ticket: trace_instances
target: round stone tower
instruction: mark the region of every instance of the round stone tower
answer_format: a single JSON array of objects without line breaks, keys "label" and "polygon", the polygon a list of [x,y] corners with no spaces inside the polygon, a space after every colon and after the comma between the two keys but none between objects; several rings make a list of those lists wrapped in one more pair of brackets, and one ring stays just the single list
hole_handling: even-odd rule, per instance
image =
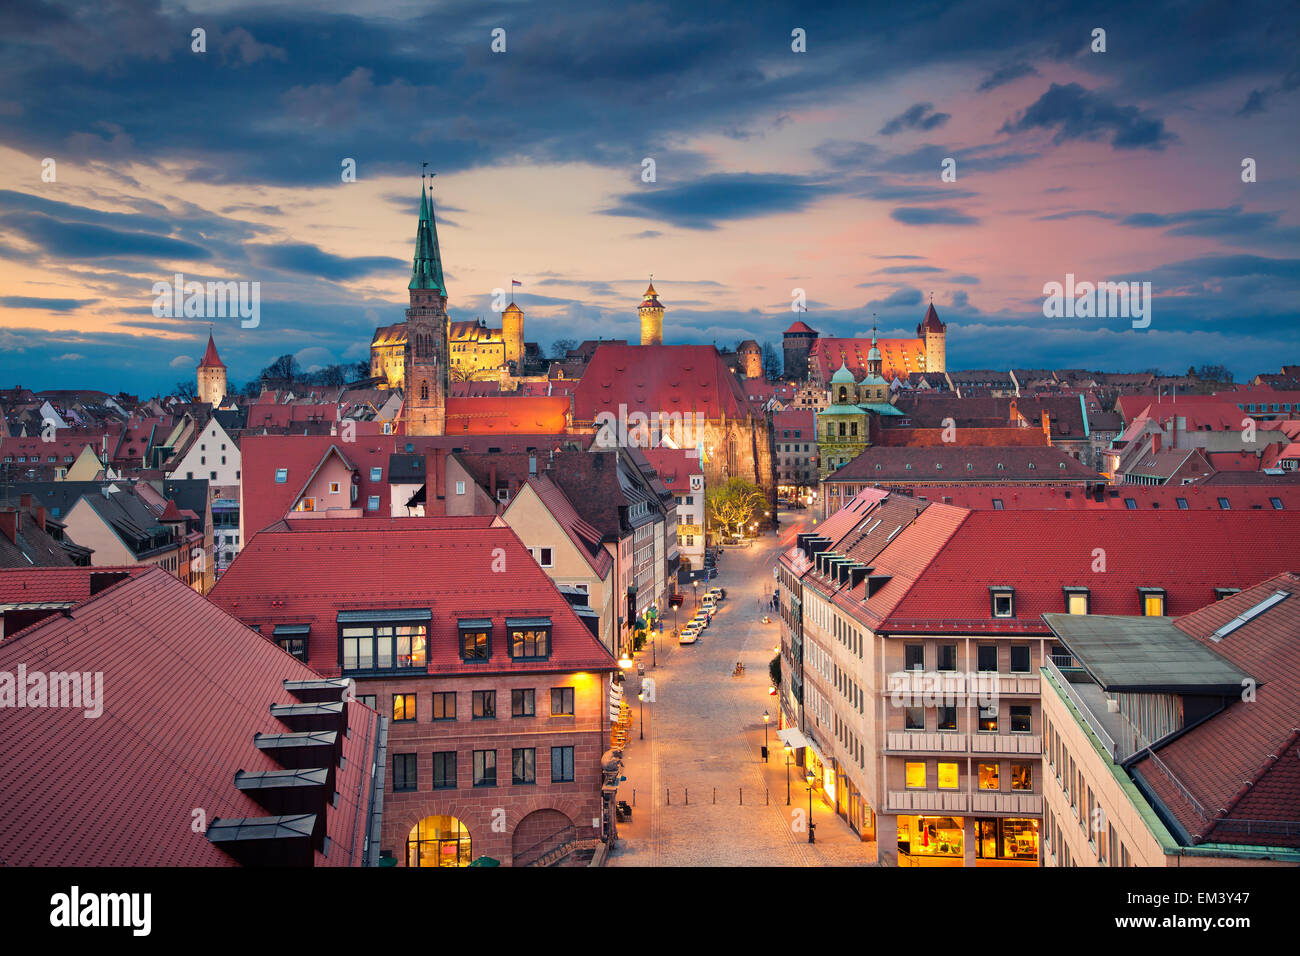
[{"label": "round stone tower", "polygon": [[638,309],[641,325],[641,345],[663,345],[663,327],[664,307],[658,298],[652,282],[646,290],[643,300]]}]

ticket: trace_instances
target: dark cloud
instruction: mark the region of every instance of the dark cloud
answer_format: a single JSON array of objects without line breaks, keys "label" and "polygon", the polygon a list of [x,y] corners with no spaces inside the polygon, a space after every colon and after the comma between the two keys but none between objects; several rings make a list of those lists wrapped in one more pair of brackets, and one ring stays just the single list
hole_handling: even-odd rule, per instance
[{"label": "dark cloud", "polygon": [[600,211],[607,215],[636,217],[697,230],[715,230],[720,222],[798,211],[835,192],[835,188],[816,180],[795,175],[742,173],[738,174],[714,174],[695,181],[677,185],[647,184],[644,188],[619,195],[617,205]]},{"label": "dark cloud", "polygon": [[999,68],[991,73],[981,82],[977,88],[979,92],[985,92],[1014,81],[1025,76],[1035,76],[1039,75],[1038,71],[1030,64],[1026,62],[1017,62]]},{"label": "dark cloud", "polygon": [[313,245],[304,243],[248,246],[248,250],[253,264],[334,281],[346,281],[374,274],[399,274],[406,263],[391,257],[372,256],[366,257],[342,257],[327,253]]},{"label": "dark cloud", "polygon": [[933,103],[923,102],[914,105],[902,113],[893,117],[884,124],[879,131],[881,135],[891,136],[910,129],[928,131],[942,126],[951,118],[951,114],[933,111]]},{"label": "dark cloud", "polygon": [[973,225],[979,222],[978,218],[965,214],[951,207],[898,207],[891,211],[891,218],[900,223],[907,225],[933,225],[937,224],[958,225]]},{"label": "dark cloud", "polygon": [[1036,217],[1036,221],[1048,221],[1067,220],[1077,218],[1095,218],[1112,220],[1120,218],[1118,214],[1095,210],[1070,210]]},{"label": "dark cloud", "polygon": [[86,260],[117,256],[129,258],[198,261],[211,259],[211,251],[198,245],[164,236],[143,232],[129,232],[86,223],[60,221],[48,216],[30,213],[12,213],[0,217],[0,227],[15,234],[40,247],[47,256],[56,256],[61,259]]},{"label": "dark cloud", "polygon": [[46,298],[18,296],[5,296],[0,298],[0,307],[16,309],[31,309],[62,312],[70,312],[99,301],[98,299]]},{"label": "dark cloud", "polygon": [[1135,106],[1120,106],[1104,94],[1088,90],[1078,83],[1054,84],[1015,119],[1006,121],[998,132],[1017,133],[1039,128],[1057,130],[1052,140],[1057,146],[1069,140],[1098,140],[1110,135],[1113,148],[1162,150],[1176,138],[1165,129],[1163,120],[1144,113]]},{"label": "dark cloud", "polygon": [[1230,244],[1274,247],[1300,244],[1300,227],[1280,225],[1281,211],[1247,212],[1239,205],[1234,207],[1188,210],[1166,214],[1147,212],[1133,213],[1120,220],[1121,225],[1139,228],[1164,228],[1168,236],[1191,236],[1215,238]]}]

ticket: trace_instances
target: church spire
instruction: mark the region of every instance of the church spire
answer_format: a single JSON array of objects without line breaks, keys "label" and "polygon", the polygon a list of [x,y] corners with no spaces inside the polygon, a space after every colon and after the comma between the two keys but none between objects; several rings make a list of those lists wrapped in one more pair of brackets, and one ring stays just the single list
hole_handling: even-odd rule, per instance
[{"label": "church spire", "polygon": [[445,296],[446,292],[434,217],[432,199],[426,191],[422,177],[421,206],[411,278],[408,289],[413,290],[435,290]]}]

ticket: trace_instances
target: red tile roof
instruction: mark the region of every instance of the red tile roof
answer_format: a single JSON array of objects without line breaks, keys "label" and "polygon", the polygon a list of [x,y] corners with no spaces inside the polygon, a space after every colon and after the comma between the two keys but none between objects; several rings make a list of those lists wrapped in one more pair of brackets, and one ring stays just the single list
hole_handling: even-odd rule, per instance
[{"label": "red tile roof", "polygon": [[704,473],[698,454],[692,456],[684,449],[675,449],[664,446],[638,449],[654,469],[666,488],[675,494],[690,494],[690,475]]},{"label": "red tile roof", "polygon": [[628,414],[635,412],[689,415],[698,412],[711,421],[721,418],[750,418],[755,414],[740,383],[712,345],[672,345],[642,346],[602,343],[596,350],[573,396],[575,423],[591,423],[601,411],[619,415],[619,405],[626,405]]},{"label": "red tile roof", "polygon": [[[845,364],[858,380],[866,374],[868,354],[872,346],[871,337],[837,338],[822,337],[813,342],[809,354],[810,369],[821,382],[828,382],[835,371]],[[877,343],[882,359],[882,374],[885,379],[904,378],[911,373],[924,372],[925,342],[919,338],[878,338]],[[938,373],[938,378],[942,379],[942,373]]]},{"label": "red tile roof", "polygon": [[562,490],[545,476],[527,478],[526,484],[533,489],[598,578],[604,580],[613,565],[613,558],[603,545],[601,533],[582,518]]},{"label": "red tile roof", "polygon": [[[1224,510],[1218,499],[1227,497],[1230,510],[1300,510],[1300,483],[1270,486],[1263,484],[1248,485],[1198,484],[1183,486],[1156,486],[1130,485],[1101,487],[1100,494],[1077,488],[981,485],[923,485],[909,486],[907,492],[917,498],[975,510],[1007,509],[1078,510],[1084,509],[1141,510]],[[1282,509],[1274,509],[1273,497],[1282,502]],[[1187,502],[1187,509],[1180,508],[1179,498]]]},{"label": "red tile roof", "polygon": [[923,483],[992,481],[999,482],[1022,481],[1036,483],[1099,481],[1099,475],[1056,447],[1018,446],[989,447],[941,445],[930,447],[911,447],[872,446],[825,478],[825,482],[856,482],[899,481]]},{"label": "red tile roof", "polygon": [[[1198,842],[1284,846],[1300,849],[1300,725],[1300,656],[1300,574],[1289,571],[1178,619],[1176,626],[1259,682],[1253,700],[1235,700],[1223,711],[1157,749],[1163,768],[1146,756],[1132,766]],[[1217,641],[1210,638],[1220,627],[1281,591],[1291,595]],[[1248,831],[1242,821],[1269,821],[1289,823],[1289,833],[1258,826]],[[1191,792],[1199,810],[1174,783],[1166,770]]]},{"label": "red tile roof", "polygon": [[[973,511],[881,626],[886,631],[910,632],[1049,633],[1039,615],[1064,610],[1064,586],[1082,586],[1090,589],[1090,614],[1140,614],[1139,587],[1165,588],[1167,615],[1189,614],[1215,598],[1215,587],[1246,587],[1290,567],[1300,567],[1300,512],[1162,511]],[[992,619],[988,587],[1002,585],[1014,587],[1015,618]],[[1104,552],[1105,572],[1092,571],[1099,552]],[[906,546],[909,535],[901,534],[898,540]]]},{"label": "red tile roof", "polygon": [[[257,733],[284,733],[289,729],[270,715],[271,704],[297,703],[282,682],[317,678],[311,670],[159,568],[148,568],[63,614],[46,619],[0,645],[0,671],[102,673],[103,715],[87,719],[83,709],[19,707],[5,710],[5,733],[0,736],[0,858],[9,866],[233,866],[235,861],[189,825],[198,807],[209,825],[219,818],[265,817],[269,813],[235,787],[235,773],[282,769],[253,744]],[[338,807],[327,808],[326,834],[332,843],[328,857],[314,853],[315,866],[360,865],[369,806],[369,770],[375,755],[378,714],[358,703],[347,704],[350,735],[342,744],[346,765],[337,772]],[[65,571],[50,573],[67,587]],[[79,573],[88,580],[93,569],[81,568]]]},{"label": "red tile roof", "polygon": [[[509,527],[483,528],[468,536],[462,530],[398,529],[400,521],[385,530],[371,530],[359,521],[355,528],[320,531],[301,521],[302,530],[284,532],[268,529],[252,539],[210,592],[210,600],[248,624],[310,623],[308,663],[323,676],[340,676],[337,613],[346,609],[429,608],[433,614],[428,647],[428,674],[480,673],[483,668],[464,665],[458,651],[457,619],[492,618],[494,627],[492,670],[505,672],[547,670],[610,670],[614,659],[590,632]],[[510,660],[505,618],[547,616],[553,623],[551,657],[544,663]]]},{"label": "red tile roof", "polygon": [[505,395],[447,398],[445,434],[451,437],[462,435],[559,435],[565,432],[569,422],[570,400],[567,395]]},{"label": "red tile roof", "polygon": [[198,367],[203,368],[216,367],[224,369],[226,367],[219,357],[211,332],[205,353],[200,362]]},{"label": "red tile roof", "polygon": [[817,334],[814,330],[801,320],[796,320],[785,332],[786,335],[800,333],[806,333]]},{"label": "red tile roof", "polygon": [[[815,412],[811,409],[787,409],[775,413],[773,417],[773,424],[776,441],[790,440],[795,438],[815,440]],[[787,430],[798,431],[798,435],[793,434],[787,437],[782,433]]]}]

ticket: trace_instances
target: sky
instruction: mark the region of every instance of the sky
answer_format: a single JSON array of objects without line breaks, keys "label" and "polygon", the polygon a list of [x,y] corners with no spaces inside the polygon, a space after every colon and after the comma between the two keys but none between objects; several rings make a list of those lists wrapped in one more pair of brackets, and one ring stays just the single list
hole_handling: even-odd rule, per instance
[{"label": "sky", "polygon": [[[154,395],[192,378],[210,327],[235,384],[290,351],[304,368],[366,359],[374,327],[403,320],[424,162],[430,165],[451,318],[499,324],[493,293],[517,279],[527,341],[639,337],[636,308],[650,275],[666,309],[664,341],[732,346],[745,337],[775,345],[795,318],[828,335],[912,336],[931,298],[948,327],[947,367],[1185,371],[1189,365],[1224,364],[1241,380],[1300,361],[1300,6],[1275,3],[864,2],[802,5],[662,2],[543,5],[501,1],[260,3],[100,0],[0,5],[0,387],[82,387]],[[1137,330],[1124,318],[1045,318],[1043,286],[1075,280],[1151,282],[1151,326]],[[155,316],[153,286],[180,273],[188,280],[259,282],[260,319]]]}]

